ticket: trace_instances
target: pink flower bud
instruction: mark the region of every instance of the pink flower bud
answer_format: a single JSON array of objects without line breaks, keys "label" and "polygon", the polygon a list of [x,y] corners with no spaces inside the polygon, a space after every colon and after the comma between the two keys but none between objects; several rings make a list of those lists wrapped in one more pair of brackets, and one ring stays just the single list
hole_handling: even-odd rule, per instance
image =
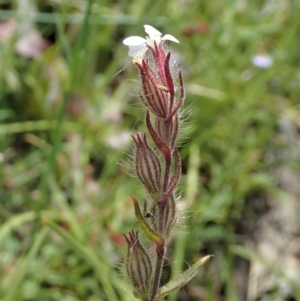
[{"label": "pink flower bud", "polygon": [[166,141],[167,144],[171,150],[174,150],[176,141],[178,134],[179,130],[179,126],[180,124],[178,114],[174,114],[176,115],[172,118],[170,125],[166,125],[165,121],[159,118],[156,118],[155,123],[155,128],[162,139],[162,140]]},{"label": "pink flower bud", "polygon": [[135,170],[136,174],[140,180],[145,186],[149,193],[154,196],[160,192],[161,188],[161,165],[159,159],[155,153],[150,147],[147,142],[146,135],[138,134],[133,136],[132,136],[134,141],[136,145],[135,160]]},{"label": "pink flower bud", "polygon": [[127,274],[133,285],[135,289],[134,294],[137,297],[143,299],[149,295],[149,288],[151,283],[152,277],[152,264],[149,256],[143,246],[139,242],[138,232],[131,231],[127,236],[125,234],[124,236],[128,245],[126,261],[126,270]]},{"label": "pink flower bud", "polygon": [[165,86],[161,77],[153,71],[146,59],[142,59],[141,62],[136,62],[136,64],[140,70],[141,74],[143,93],[140,93],[140,97],[142,102],[152,113],[161,118],[166,119],[169,115],[171,101],[170,103],[170,95],[168,87]]}]

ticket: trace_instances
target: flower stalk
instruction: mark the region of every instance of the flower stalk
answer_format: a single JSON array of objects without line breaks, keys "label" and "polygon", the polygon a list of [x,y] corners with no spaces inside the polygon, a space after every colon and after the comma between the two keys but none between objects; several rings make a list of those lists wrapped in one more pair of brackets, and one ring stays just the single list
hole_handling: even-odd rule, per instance
[{"label": "flower stalk", "polygon": [[[178,220],[177,200],[175,195],[175,191],[181,175],[181,160],[176,144],[180,127],[180,110],[185,100],[185,92],[182,74],[178,71],[179,86],[177,87],[170,67],[171,53],[165,50],[164,40],[180,43],[176,38],[168,34],[161,37],[162,34],[150,25],[145,25],[145,31],[149,35],[146,39],[135,36],[126,39],[122,42],[129,47],[129,53],[140,74],[142,85],[142,89],[139,96],[146,109],[146,115],[145,122],[148,134],[137,134],[132,136],[135,145],[134,162],[134,170],[138,178],[148,192],[148,196],[144,202],[142,212],[138,200],[132,195],[136,216],[139,224],[149,240],[149,245],[142,246],[138,238],[138,232],[133,231],[124,236],[128,246],[126,261],[126,272],[133,286],[134,295],[144,301],[157,301],[173,291],[185,285],[188,280],[195,275],[197,269],[207,260],[198,261],[182,274],[181,280],[176,279],[173,285],[171,280],[166,286],[160,287],[160,281],[168,240]],[[155,246],[155,252],[150,252],[153,245]],[[145,56],[148,50],[149,58]]]}]

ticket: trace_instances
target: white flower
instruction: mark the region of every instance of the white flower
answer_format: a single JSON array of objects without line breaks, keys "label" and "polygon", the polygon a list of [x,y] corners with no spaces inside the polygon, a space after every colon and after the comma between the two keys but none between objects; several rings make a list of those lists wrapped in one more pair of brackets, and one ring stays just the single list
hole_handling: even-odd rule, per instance
[{"label": "white flower", "polygon": [[260,68],[268,68],[272,66],[273,62],[273,60],[271,56],[267,55],[257,54],[259,55],[255,55],[252,59],[252,63],[256,66]]},{"label": "white flower", "polygon": [[159,43],[163,40],[167,40],[179,43],[179,41],[173,36],[169,34],[167,34],[162,37],[161,38],[162,33],[157,30],[153,27],[149,25],[144,25],[145,31],[148,35],[149,36],[145,39],[141,37],[137,36],[133,36],[126,38],[123,42],[124,45],[129,46],[129,50],[128,54],[130,57],[134,57],[138,55],[143,56],[146,52],[148,50],[147,45],[154,47],[154,42]]}]

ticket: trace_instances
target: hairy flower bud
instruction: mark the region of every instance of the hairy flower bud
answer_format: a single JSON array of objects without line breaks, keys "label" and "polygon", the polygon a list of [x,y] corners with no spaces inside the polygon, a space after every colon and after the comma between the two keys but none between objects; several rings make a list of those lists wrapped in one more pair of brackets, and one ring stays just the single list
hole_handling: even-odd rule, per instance
[{"label": "hairy flower bud", "polygon": [[161,165],[159,159],[155,153],[150,147],[147,142],[146,135],[138,134],[133,136],[132,136],[134,141],[136,145],[135,160],[135,170],[136,174],[140,180],[145,186],[148,191],[153,198],[160,192],[161,188]]},{"label": "hairy flower bud", "polygon": [[143,246],[139,242],[138,232],[131,231],[127,236],[125,234],[124,236],[128,245],[126,261],[126,270],[127,274],[133,285],[135,289],[134,295],[142,299],[148,296],[152,278],[152,264],[149,256]]},{"label": "hairy flower bud", "polygon": [[178,137],[179,127],[180,124],[178,114],[174,114],[176,115],[173,117],[169,126],[167,126],[163,120],[159,118],[156,118],[155,123],[155,127],[162,140],[166,141],[167,144],[171,150],[174,150],[177,137]]},{"label": "hairy flower bud", "polygon": [[160,224],[163,224],[163,233],[160,234],[163,236],[167,241],[170,236],[178,220],[178,216],[176,200],[174,194],[171,194],[168,198],[168,200],[165,207],[163,211],[160,211],[159,208],[156,203],[153,207],[152,206],[150,213],[149,211],[148,215],[152,220],[154,229],[159,233],[160,229]]},{"label": "hairy flower bud", "polygon": [[135,62],[139,69],[140,69],[142,82],[143,93],[140,93],[141,100],[146,107],[155,115],[161,118],[166,119],[169,115],[171,101],[170,103],[170,92],[168,88],[164,84],[162,78],[157,75],[152,69],[149,65],[148,61],[145,59],[143,59],[139,62]]}]

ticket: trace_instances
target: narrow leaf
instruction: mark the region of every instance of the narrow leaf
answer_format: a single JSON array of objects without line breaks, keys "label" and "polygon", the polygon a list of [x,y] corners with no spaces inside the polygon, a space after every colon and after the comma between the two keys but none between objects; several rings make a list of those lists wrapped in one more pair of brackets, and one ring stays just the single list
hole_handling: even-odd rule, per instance
[{"label": "narrow leaf", "polygon": [[165,243],[164,238],[157,233],[149,226],[144,217],[139,206],[137,199],[132,195],[131,196],[134,204],[135,212],[136,216],[144,232],[150,240],[154,242],[157,246],[158,250],[163,250]]},{"label": "narrow leaf", "polygon": [[19,287],[26,276],[31,264],[34,262],[37,255],[48,232],[47,228],[43,227],[39,233],[37,233],[28,253],[20,262],[15,268],[12,275],[9,280],[8,284],[7,285],[8,288],[7,293],[1,300],[6,301],[11,301],[16,300],[16,296]]},{"label": "narrow leaf", "polygon": [[200,267],[209,260],[212,256],[213,255],[209,255],[204,257],[203,257],[182,273],[178,275],[175,279],[172,280],[162,287],[161,287],[159,292],[154,299],[154,301],[157,301],[166,296],[172,292],[178,289],[179,289],[189,282],[197,273],[199,268]]},{"label": "narrow leaf", "polygon": [[80,242],[77,238],[73,236],[49,218],[43,218],[43,223],[49,227],[61,237],[65,243],[69,245],[75,253],[79,255],[95,272],[96,278],[99,282],[105,293],[108,296],[109,300],[117,300],[116,294],[113,288],[113,285],[109,279],[109,267],[105,261],[105,260],[101,259],[97,256],[95,251],[86,244]]},{"label": "narrow leaf", "polygon": [[0,245],[5,242],[6,235],[7,235],[15,228],[21,225],[26,222],[34,220],[36,218],[36,214],[33,212],[28,212],[20,214],[19,214],[12,217],[2,224],[0,228]]}]

